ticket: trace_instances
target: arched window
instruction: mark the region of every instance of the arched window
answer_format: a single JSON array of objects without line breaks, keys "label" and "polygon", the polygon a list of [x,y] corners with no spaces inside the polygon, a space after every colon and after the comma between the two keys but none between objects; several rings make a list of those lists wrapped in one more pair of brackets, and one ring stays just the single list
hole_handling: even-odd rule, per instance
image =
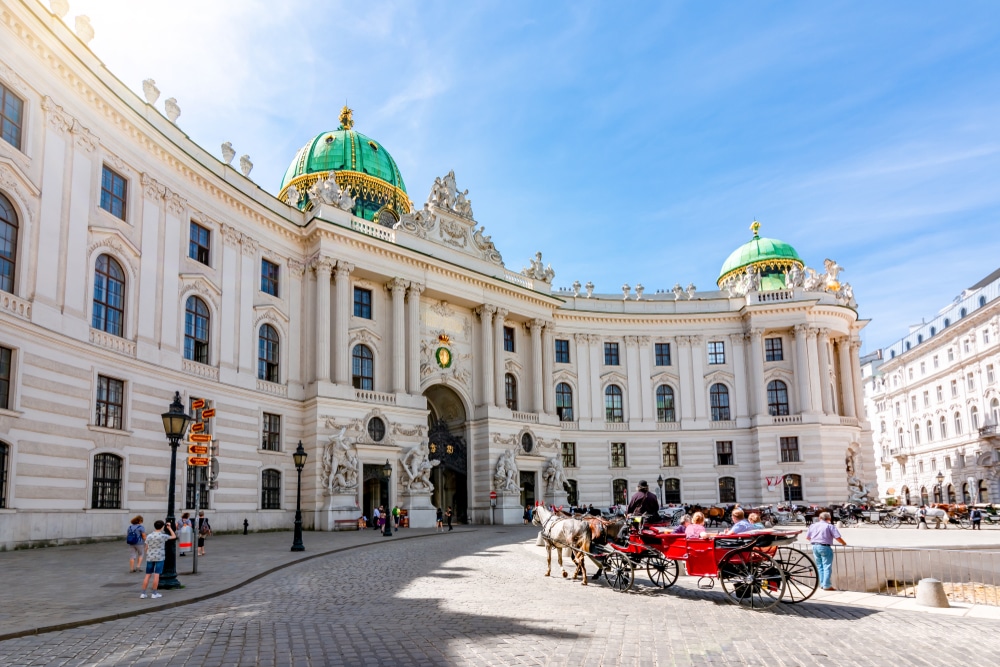
[{"label": "arched window", "polygon": [[261,475],[261,510],[277,510],[281,509],[281,472],[273,469],[264,469]]},{"label": "arched window", "polygon": [[784,476],[784,498],[786,502],[799,501],[803,500],[802,480],[800,475],[794,474],[790,474]]},{"label": "arched window", "polygon": [[259,328],[258,351],[258,378],[265,381],[275,383],[280,382],[279,375],[279,359],[280,345],[278,333],[274,327],[265,323]]},{"label": "arched window", "polygon": [[967,309],[964,307],[963,306],[960,310],[960,318],[964,318],[967,314]]},{"label": "arched window", "polygon": [[664,480],[663,489],[663,502],[666,504],[681,504],[681,496],[680,479],[676,478],[669,478]]},{"label": "arched window", "polygon": [[983,295],[979,297],[978,302],[978,306],[981,307],[985,306],[987,301],[986,297]]},{"label": "arched window", "polygon": [[926,487],[921,487],[920,492],[920,500],[922,505],[929,505],[929,498],[928,493]]},{"label": "arched window", "polygon": [[953,484],[949,484],[947,487],[947,502],[951,504],[956,504],[956,495],[955,488]]},{"label": "arched window", "polygon": [[769,415],[774,416],[785,416],[789,414],[789,406],[787,389],[787,385],[781,380],[774,380],[768,383],[767,388],[768,405]]},{"label": "arched window", "polygon": [[941,439],[947,439],[947,422],[946,418],[943,414],[939,420],[939,430]]},{"label": "arched window", "polygon": [[880,433],[885,433],[886,431],[886,424],[885,420],[881,420],[880,425]]},{"label": "arched window", "polygon": [[711,386],[710,393],[711,417],[712,421],[730,421],[729,394],[728,389],[724,384],[716,383]]},{"label": "arched window", "polygon": [[1000,424],[1000,399],[996,398],[992,398],[990,405],[990,415],[992,424],[996,425]]},{"label": "arched window", "polygon": [[978,485],[978,503],[990,503],[987,479],[980,479]]},{"label": "arched window", "polygon": [[944,323],[944,327],[947,328],[949,325],[950,327],[950,319],[946,318],[945,317]]},{"label": "arched window", "polygon": [[923,342],[923,336],[922,334],[918,334],[917,341],[918,345],[919,344]]},{"label": "arched window", "polygon": [[954,426],[956,435],[960,435],[963,433],[961,415],[957,410],[954,414]]},{"label": "arched window", "polygon": [[913,424],[913,445],[920,445],[920,429],[919,424]]},{"label": "arched window", "polygon": [[970,408],[970,426],[973,431],[979,430],[979,422],[978,409],[975,405]]},{"label": "arched window", "polygon": [[190,296],[186,301],[185,321],[184,358],[193,361],[204,364],[209,364],[210,318],[210,312],[203,300],[195,296]]},{"label": "arched window", "polygon": [[733,503],[737,502],[736,485],[734,477],[721,477],[718,482],[719,490],[719,503]]},{"label": "arched window", "polygon": [[119,337],[124,337],[125,279],[125,275],[119,263],[109,255],[104,254],[99,257],[96,264],[95,272],[93,302],[92,328],[100,330]]},{"label": "arched window", "polygon": [[374,390],[374,363],[372,351],[366,346],[362,344],[357,344],[352,351],[352,384],[354,388],[364,390]]},{"label": "arched window", "polygon": [[904,446],[904,433],[902,428],[900,427],[898,430],[898,444],[899,448],[903,448]]},{"label": "arched window", "polygon": [[669,385],[659,385],[656,390],[657,421],[662,422],[672,422],[676,421],[675,407],[674,402],[674,391]]},{"label": "arched window", "polygon": [[9,468],[10,448],[6,443],[0,441],[0,509],[7,508],[6,494],[7,482],[7,472]]},{"label": "arched window", "polygon": [[564,490],[567,494],[567,501],[570,506],[576,506],[579,500],[578,493],[578,484],[576,480],[571,479],[567,479],[563,485]]},{"label": "arched window", "polygon": [[614,479],[612,483],[612,500],[613,504],[620,504],[624,505],[628,503],[628,484],[626,479]]},{"label": "arched window", "polygon": [[902,495],[904,500],[904,504],[908,506],[912,504],[911,501],[911,494],[909,488],[905,485],[902,490]]},{"label": "arched window", "polygon": [[123,473],[123,458],[113,454],[97,454],[93,460],[92,492],[91,509],[121,509],[121,497]]},{"label": "arched window", "polygon": [[566,383],[559,383],[556,387],[556,410],[560,421],[574,421],[573,408],[573,391],[571,386]]},{"label": "arched window", "polygon": [[18,220],[13,206],[5,196],[0,193],[0,291],[14,293],[14,288],[17,251]]},{"label": "arched window", "polygon": [[933,441],[934,437],[933,426],[931,420],[927,420],[926,425],[926,431],[927,441],[929,442]]},{"label": "arched window", "polygon": [[504,378],[505,398],[507,408],[513,411],[518,411],[518,393],[517,380],[513,374],[507,373]]},{"label": "arched window", "polygon": [[623,422],[623,396],[621,388],[613,384],[607,387],[605,391],[606,422]]},{"label": "arched window", "polygon": [[930,335],[933,337],[936,333],[936,327],[932,326],[930,329]]},{"label": "arched window", "polygon": [[943,496],[942,489],[941,485],[935,485],[933,493],[933,503],[943,503]]},{"label": "arched window", "polygon": [[970,488],[968,483],[963,483],[962,487],[962,491],[963,503],[967,504],[972,504],[972,499],[970,493]]}]

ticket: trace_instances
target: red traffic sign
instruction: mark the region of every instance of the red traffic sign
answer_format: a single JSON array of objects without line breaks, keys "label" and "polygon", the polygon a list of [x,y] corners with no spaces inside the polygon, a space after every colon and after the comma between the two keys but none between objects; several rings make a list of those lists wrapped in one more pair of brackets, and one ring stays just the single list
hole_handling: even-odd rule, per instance
[{"label": "red traffic sign", "polygon": [[491,491],[490,494],[490,499],[493,500],[497,499],[497,494],[495,491]]},{"label": "red traffic sign", "polygon": [[208,419],[212,418],[216,416],[216,408],[210,408],[202,410],[202,419]]},{"label": "red traffic sign", "polygon": [[193,455],[204,456],[209,455],[209,446],[205,445],[195,445],[191,444],[193,445],[188,445],[188,453]]},{"label": "red traffic sign", "polygon": [[212,436],[209,434],[193,433],[189,435],[188,441],[193,442],[197,442],[206,443],[212,441]]},{"label": "red traffic sign", "polygon": [[206,457],[195,457],[191,456],[193,457],[188,457],[187,462],[189,466],[196,467],[206,467],[210,465],[210,459]]},{"label": "red traffic sign", "polygon": [[192,409],[196,410],[199,409],[204,408],[205,404],[205,399],[194,399],[191,404]]}]

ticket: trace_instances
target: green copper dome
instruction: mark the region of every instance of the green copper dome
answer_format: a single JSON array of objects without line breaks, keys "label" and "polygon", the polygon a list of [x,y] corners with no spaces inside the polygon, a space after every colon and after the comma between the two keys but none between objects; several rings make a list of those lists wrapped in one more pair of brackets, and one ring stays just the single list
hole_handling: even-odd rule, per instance
[{"label": "green copper dome", "polygon": [[[299,193],[299,209],[311,208],[307,192],[317,181],[324,180],[333,172],[337,183],[342,189],[347,189],[356,200],[353,215],[392,226],[402,214],[410,211],[410,204],[402,177],[393,158],[381,144],[353,129],[352,111],[345,106],[340,115],[340,125],[337,130],[319,134],[298,151],[283,177],[278,198],[287,202],[289,186],[294,185]],[[384,209],[394,213],[383,219],[380,214]]]},{"label": "green copper dome", "polygon": [[753,239],[736,249],[723,264],[718,281],[720,287],[744,273],[747,267],[754,267],[759,272],[763,289],[784,289],[784,273],[794,265],[802,269],[804,265],[794,248],[781,240],[759,237],[760,222],[754,221],[751,227],[754,233]]}]

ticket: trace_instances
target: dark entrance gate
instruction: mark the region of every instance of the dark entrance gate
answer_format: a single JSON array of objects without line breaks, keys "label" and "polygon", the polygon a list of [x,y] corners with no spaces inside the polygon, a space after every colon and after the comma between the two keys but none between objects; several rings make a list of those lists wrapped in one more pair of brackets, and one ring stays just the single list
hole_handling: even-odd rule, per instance
[{"label": "dark entrance gate", "polygon": [[382,465],[376,464],[363,464],[363,511],[371,523],[375,507],[382,506],[387,511],[391,510],[389,503],[389,487],[382,475]]},{"label": "dark entrance gate", "polygon": [[451,505],[455,519],[462,524],[468,521],[467,472],[467,446],[464,437],[452,434],[444,420],[440,419],[432,422],[429,428],[428,437],[430,453],[428,458],[441,462],[434,469],[432,476],[434,487],[433,503],[444,511]]},{"label": "dark entrance gate", "polygon": [[536,501],[535,486],[536,472],[520,471],[519,476],[521,488],[521,502],[522,506],[534,506]]}]

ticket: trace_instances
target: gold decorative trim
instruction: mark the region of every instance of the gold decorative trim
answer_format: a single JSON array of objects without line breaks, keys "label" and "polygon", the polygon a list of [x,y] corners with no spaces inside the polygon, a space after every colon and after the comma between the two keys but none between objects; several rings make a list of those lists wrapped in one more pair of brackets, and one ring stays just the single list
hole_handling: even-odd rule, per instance
[{"label": "gold decorative trim", "polygon": [[786,271],[797,265],[800,269],[804,269],[804,263],[799,260],[787,259],[768,259],[751,262],[728,272],[718,279],[717,284],[720,287],[731,278],[745,272],[747,267],[754,267],[760,269],[774,269]]},{"label": "gold decorative trim", "polygon": [[[338,186],[349,191],[352,196],[365,198],[376,201],[384,207],[392,208],[400,215],[410,212],[410,201],[405,191],[382,180],[363,173],[347,170],[333,171]],[[317,182],[326,179],[331,172],[327,171],[301,175],[291,180],[278,194],[278,199],[287,203],[287,197],[288,189],[294,185],[302,196]]]}]

